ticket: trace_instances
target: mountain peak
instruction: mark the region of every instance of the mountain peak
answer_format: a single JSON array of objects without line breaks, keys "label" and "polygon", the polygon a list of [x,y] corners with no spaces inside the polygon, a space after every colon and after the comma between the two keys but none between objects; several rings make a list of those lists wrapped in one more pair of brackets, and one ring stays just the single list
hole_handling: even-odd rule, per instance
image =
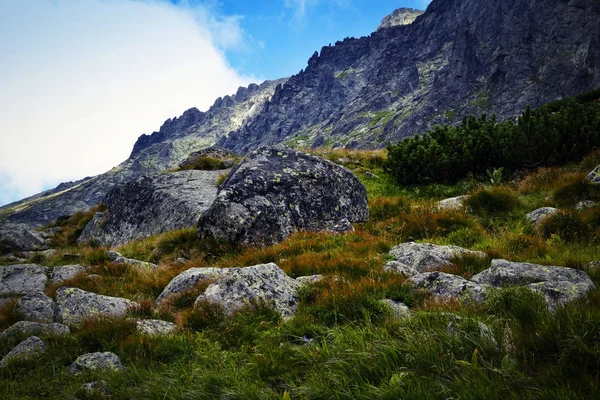
[{"label": "mountain peak", "polygon": [[424,13],[424,11],[410,8],[398,8],[391,14],[383,18],[383,19],[377,30],[399,26],[412,24],[416,18]]}]

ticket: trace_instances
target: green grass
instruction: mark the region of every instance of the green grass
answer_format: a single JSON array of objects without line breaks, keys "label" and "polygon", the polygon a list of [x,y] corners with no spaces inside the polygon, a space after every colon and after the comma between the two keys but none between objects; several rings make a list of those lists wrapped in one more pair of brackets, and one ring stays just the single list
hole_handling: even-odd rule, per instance
[{"label": "green grass", "polygon": [[[0,370],[0,398],[15,399],[103,398],[84,394],[78,387],[92,380],[105,379],[112,389],[112,399],[401,399],[405,398],[426,399],[594,399],[600,392],[600,289],[582,299],[550,314],[539,297],[528,290],[509,288],[495,291],[485,305],[434,302],[426,292],[413,291],[402,277],[381,272],[381,267],[390,260],[389,249],[409,239],[456,245],[488,253],[488,258],[459,258],[445,271],[468,278],[488,267],[492,257],[582,269],[600,255],[600,206],[576,213],[571,206],[593,192],[578,179],[600,161],[598,152],[577,163],[509,177],[503,186],[486,189],[488,183],[469,178],[452,185],[436,184],[400,187],[382,169],[385,153],[335,150],[320,154],[355,171],[367,187],[372,220],[355,225],[356,231],[349,234],[297,233],[281,244],[263,248],[241,248],[233,244],[198,240],[193,228],[172,232],[127,244],[119,249],[125,256],[159,263],[156,271],[139,271],[126,265],[114,266],[107,260],[107,248],[74,247],[70,233],[80,228],[82,216],[63,223],[66,234],[58,254],[40,261],[49,266],[82,262],[100,277],[92,281],[78,276],[68,284],[94,292],[133,299],[142,304],[128,316],[163,319],[175,322],[181,330],[171,337],[153,338],[137,334],[133,322],[123,319],[87,321],[66,338],[45,338],[50,350],[34,361],[19,362]],[[211,283],[207,281],[157,307],[153,302],[169,281],[183,270],[193,267],[240,267],[275,261],[291,277],[323,273],[325,280],[302,288],[297,316],[284,321],[264,303],[252,303],[231,315],[211,303],[193,307],[197,295]],[[120,373],[88,372],[74,377],[67,368],[77,356],[90,351],[113,351],[121,357],[126,369]],[[524,218],[525,213],[546,204],[566,208],[565,216],[557,217],[536,230]],[[470,194],[466,211],[439,211],[434,205],[440,198]],[[404,320],[394,320],[380,300],[386,297],[409,305],[414,316]],[[0,329],[4,329],[18,319],[9,305],[0,309]],[[5,354],[15,345],[17,339],[0,339],[0,356]],[[600,288],[600,272],[589,275]],[[53,295],[56,287],[50,286],[48,294]],[[479,322],[489,328],[482,332]],[[366,177],[369,170],[377,177]]]}]

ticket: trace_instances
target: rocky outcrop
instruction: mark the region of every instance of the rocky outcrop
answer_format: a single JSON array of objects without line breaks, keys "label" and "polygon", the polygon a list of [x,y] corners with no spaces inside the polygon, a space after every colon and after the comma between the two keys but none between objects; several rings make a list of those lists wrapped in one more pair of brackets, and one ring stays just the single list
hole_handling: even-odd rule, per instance
[{"label": "rocky outcrop", "polygon": [[183,162],[179,164],[179,168],[183,170],[193,169],[197,166],[200,159],[208,157],[220,161],[219,168],[212,168],[215,169],[227,169],[232,167],[239,156],[227,150],[214,147],[204,149],[191,153]]},{"label": "rocky outcrop", "polygon": [[[451,265],[457,259],[467,256],[485,258],[486,254],[482,252],[469,250],[456,246],[443,246],[427,243],[406,242],[396,246],[389,253],[394,257],[396,261],[410,268],[419,272],[435,271]],[[389,269],[399,269],[396,264]],[[410,273],[410,270],[405,270]]]},{"label": "rocky outcrop", "polygon": [[48,249],[48,247],[42,237],[23,226],[17,225],[5,225],[0,227],[0,255],[18,252],[31,251],[36,251]]},{"label": "rocky outcrop", "polygon": [[102,201],[108,208],[108,213],[102,213],[102,222],[92,221],[84,230],[78,240],[79,245],[92,240],[104,245],[115,245],[138,239],[145,238],[158,233],[194,226],[200,214],[210,206],[216,197],[217,189],[215,183],[221,172],[215,171],[183,171],[179,172],[160,174],[142,178],[113,188]]},{"label": "rocky outcrop", "polygon": [[44,323],[50,323],[54,322],[55,305],[53,300],[42,292],[38,293],[26,295],[18,300],[15,306],[15,310],[21,318],[28,321]]},{"label": "rocky outcrop", "polygon": [[44,290],[48,280],[46,267],[35,264],[19,264],[4,267],[0,267],[0,295],[9,295],[13,294],[18,295],[34,294]]},{"label": "rocky outcrop", "polygon": [[127,299],[100,295],[72,287],[60,287],[56,293],[56,320],[70,326],[78,326],[82,320],[88,318],[108,316],[124,316],[129,309],[137,306],[137,303]]},{"label": "rocky outcrop", "polygon": [[20,321],[7,328],[0,336],[4,339],[11,339],[16,337],[29,336],[65,336],[71,333],[68,326],[58,323],[45,323],[26,321]]},{"label": "rocky outcrop", "polygon": [[593,184],[600,184],[600,165],[598,165],[588,174],[586,178]]},{"label": "rocky outcrop", "polygon": [[123,370],[123,365],[120,359],[116,354],[109,352],[98,352],[94,353],[90,353],[80,356],[71,364],[69,368],[72,373],[77,374],[86,371],[116,371]]},{"label": "rocky outcrop", "polygon": [[253,301],[263,301],[270,305],[284,317],[292,316],[297,309],[298,301],[297,289],[302,285],[296,280],[287,276],[277,265],[272,263],[236,269],[230,269],[228,274],[206,288],[205,292],[198,297],[196,301],[197,305],[204,301],[220,304],[228,312],[232,312]]},{"label": "rocky outcrop", "polygon": [[383,18],[382,22],[377,29],[378,31],[384,29],[399,26],[409,25],[414,22],[416,18],[424,13],[424,11],[410,8],[398,8],[391,14]]},{"label": "rocky outcrop", "polygon": [[551,207],[542,207],[531,212],[526,215],[527,220],[534,226],[538,226],[547,218],[559,212],[559,210],[555,208]]},{"label": "rocky outcrop", "polygon": [[483,303],[487,298],[487,287],[455,275],[439,272],[429,272],[416,275],[410,278],[409,281],[415,289],[427,289],[434,298],[439,298],[443,300],[458,299],[466,302],[473,301],[476,303]]},{"label": "rocky outcrop", "polygon": [[351,222],[366,221],[369,215],[365,186],[349,171],[333,163],[315,156],[291,150],[264,147],[255,151],[233,169],[219,190],[217,198],[211,207],[202,215],[198,222],[198,232],[201,237],[209,237],[251,245],[269,245],[283,240],[296,231],[314,231],[333,230],[345,219]]},{"label": "rocky outcrop", "polygon": [[7,354],[4,357],[0,362],[0,368],[4,367],[13,361],[18,360],[24,360],[31,359],[46,351],[48,346],[40,338],[33,336],[26,339],[20,343]]},{"label": "rocky outcrop", "polygon": [[211,268],[191,268],[185,271],[184,271],[177,276],[168,284],[157,298],[156,302],[160,303],[173,295],[191,290],[201,281],[212,281],[220,279],[228,273],[229,269]]}]

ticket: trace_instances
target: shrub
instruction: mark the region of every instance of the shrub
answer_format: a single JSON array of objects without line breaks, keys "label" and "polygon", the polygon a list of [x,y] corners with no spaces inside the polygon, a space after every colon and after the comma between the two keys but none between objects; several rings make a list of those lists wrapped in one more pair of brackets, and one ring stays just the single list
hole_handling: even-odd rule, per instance
[{"label": "shrub", "polygon": [[462,247],[471,247],[478,243],[483,239],[483,235],[481,230],[476,228],[463,228],[450,233],[447,237],[447,239],[450,244]]},{"label": "shrub", "polygon": [[585,178],[585,174],[578,174],[569,182],[562,184],[559,188],[554,191],[553,196],[554,200],[560,205],[575,205],[577,202],[585,200],[600,200],[600,185],[595,185],[593,184]]},{"label": "shrub", "polygon": [[67,218],[58,219],[54,224],[50,225],[50,227],[60,227],[61,231],[57,233],[52,237],[50,245],[54,248],[72,247],[77,245],[77,240],[85,227],[97,212],[103,212],[107,210],[106,206],[102,205],[92,208],[84,212],[78,212]]},{"label": "shrub", "polygon": [[409,201],[402,197],[380,197],[371,201],[369,205],[370,219],[374,221],[381,221],[398,215],[403,212],[409,212],[411,206]]},{"label": "shrub", "polygon": [[490,216],[510,212],[522,206],[522,203],[517,194],[513,191],[507,188],[499,187],[495,187],[490,189],[482,189],[468,196],[464,201],[465,206],[474,213],[481,216]]},{"label": "shrub", "polygon": [[228,167],[224,164],[223,160],[218,159],[210,156],[204,156],[198,158],[195,162],[185,166],[180,170],[210,170],[210,171],[214,170],[227,169]]},{"label": "shrub", "polygon": [[544,219],[540,225],[539,230],[544,237],[549,238],[553,235],[558,235],[563,240],[568,241],[587,240],[589,232],[589,227],[583,220],[579,213],[572,211],[561,211]]}]

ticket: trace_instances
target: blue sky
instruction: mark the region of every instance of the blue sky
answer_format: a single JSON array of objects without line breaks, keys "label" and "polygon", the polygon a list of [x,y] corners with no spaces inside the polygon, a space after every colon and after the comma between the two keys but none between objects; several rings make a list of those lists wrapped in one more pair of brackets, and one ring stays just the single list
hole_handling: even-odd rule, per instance
[{"label": "blue sky", "polygon": [[265,80],[289,76],[305,68],[309,57],[324,46],[345,38],[368,35],[376,29],[383,17],[399,7],[426,8],[427,0],[118,0],[0,0],[0,121],[0,206],[65,182],[103,173],[126,159],[139,135],[157,130],[166,119],[181,115],[188,108],[208,109],[217,97],[235,93],[238,87]]}]

